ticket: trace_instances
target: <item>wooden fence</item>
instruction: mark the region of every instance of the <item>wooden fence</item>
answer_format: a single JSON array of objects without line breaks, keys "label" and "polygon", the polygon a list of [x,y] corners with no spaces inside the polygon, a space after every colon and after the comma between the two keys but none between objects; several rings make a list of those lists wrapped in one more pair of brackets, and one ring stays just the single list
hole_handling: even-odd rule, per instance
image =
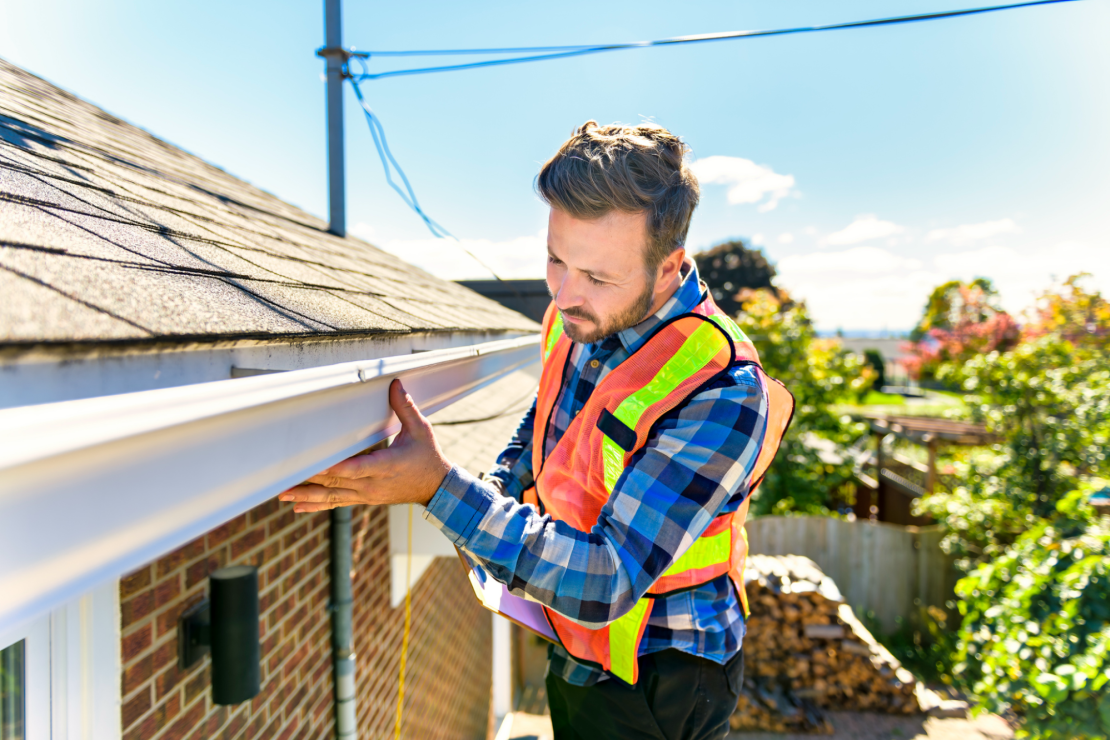
[{"label": "wooden fence", "polygon": [[800,555],[810,558],[834,581],[847,601],[859,616],[872,610],[886,631],[893,631],[897,626],[896,617],[914,619],[921,607],[936,606],[949,613],[950,628],[955,613],[945,605],[953,600],[953,589],[958,576],[952,565],[952,559],[940,549],[943,533],[939,526],[910,527],[859,520],[849,521],[827,517],[808,516],[798,517],[768,516],[749,520],[746,525],[751,553],[769,555]]}]

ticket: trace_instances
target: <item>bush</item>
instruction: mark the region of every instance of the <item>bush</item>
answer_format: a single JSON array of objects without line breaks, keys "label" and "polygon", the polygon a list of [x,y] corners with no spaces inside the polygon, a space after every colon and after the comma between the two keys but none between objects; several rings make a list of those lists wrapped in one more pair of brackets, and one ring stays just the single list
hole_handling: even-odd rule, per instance
[{"label": "bush", "polygon": [[1043,740],[1092,740],[1110,735],[1110,658],[1110,532],[1085,503],[1089,490],[1078,489],[1060,500],[1054,518],[1037,523],[999,557],[982,565],[956,585],[963,617],[954,676],[977,704],[977,709],[1000,713],[1011,710],[1023,720],[1018,735]]}]

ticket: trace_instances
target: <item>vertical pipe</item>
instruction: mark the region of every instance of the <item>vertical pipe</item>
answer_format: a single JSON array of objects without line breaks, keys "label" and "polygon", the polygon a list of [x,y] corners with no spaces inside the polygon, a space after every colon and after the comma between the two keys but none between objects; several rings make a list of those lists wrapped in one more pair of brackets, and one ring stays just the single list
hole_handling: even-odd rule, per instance
[{"label": "vertical pipe", "polygon": [[331,52],[326,55],[326,93],[328,154],[329,232],[339,236],[346,236],[344,135],[343,122],[343,80],[342,71],[345,60],[342,53],[341,12],[340,0],[325,0],[325,48]]},{"label": "vertical pipe", "polygon": [[352,565],[351,507],[343,507],[331,510],[331,597],[336,733],[337,740],[354,740],[357,736],[355,702],[355,656],[353,645],[352,607],[353,603],[351,575]]}]

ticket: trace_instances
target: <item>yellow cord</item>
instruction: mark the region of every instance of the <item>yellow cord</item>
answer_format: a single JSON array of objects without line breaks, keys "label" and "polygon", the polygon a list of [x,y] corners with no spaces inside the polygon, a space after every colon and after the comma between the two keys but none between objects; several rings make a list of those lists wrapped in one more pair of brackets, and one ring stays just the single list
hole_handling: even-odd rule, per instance
[{"label": "yellow cord", "polygon": [[413,504],[408,504],[408,537],[406,567],[406,579],[405,612],[402,647],[399,672],[399,687],[394,738],[400,740],[401,733],[405,683],[406,657],[409,640],[411,616],[411,573]]}]

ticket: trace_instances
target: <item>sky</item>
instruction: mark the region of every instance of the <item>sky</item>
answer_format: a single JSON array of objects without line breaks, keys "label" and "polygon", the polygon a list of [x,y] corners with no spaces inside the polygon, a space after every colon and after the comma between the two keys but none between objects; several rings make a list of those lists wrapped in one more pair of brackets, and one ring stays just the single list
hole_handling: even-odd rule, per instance
[{"label": "sky", "polygon": [[[362,86],[425,210],[503,277],[543,277],[547,207],[533,193],[537,169],[582,121],[658,122],[685,138],[703,189],[686,247],[694,252],[736,237],[761,248],[777,266],[779,285],[806,301],[817,327],[826,331],[905,331],[916,323],[930,288],[948,279],[994,279],[1006,308],[1017,314],[1054,281],[1087,270],[1094,286],[1110,294],[1110,136],[1110,0],[1081,1],[912,25],[626,51],[557,61],[365,82]],[[313,52],[324,43],[322,1],[229,0],[0,0],[0,56],[323,218],[327,213],[323,63]],[[594,43],[643,40],[699,33],[822,24],[969,7],[951,0],[640,2],[633,5],[589,2],[349,2],[344,7],[344,44],[361,49],[382,50]],[[387,185],[366,124],[349,90],[346,103],[349,230],[446,279],[489,276],[454,243],[434,239]],[[381,57],[369,62],[375,72],[413,62]]]}]

